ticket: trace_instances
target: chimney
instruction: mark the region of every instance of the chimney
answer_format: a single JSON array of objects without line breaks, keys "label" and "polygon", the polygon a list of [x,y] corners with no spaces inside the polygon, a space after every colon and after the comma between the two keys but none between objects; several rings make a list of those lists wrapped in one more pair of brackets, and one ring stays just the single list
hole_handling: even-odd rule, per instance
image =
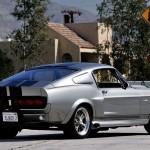
[{"label": "chimney", "polygon": [[80,11],[70,10],[64,10],[60,12],[63,13],[64,13],[64,23],[74,23],[74,15],[76,14],[80,16],[82,13]]},{"label": "chimney", "polygon": [[65,14],[64,17],[64,23],[70,23],[70,16],[67,14]]}]

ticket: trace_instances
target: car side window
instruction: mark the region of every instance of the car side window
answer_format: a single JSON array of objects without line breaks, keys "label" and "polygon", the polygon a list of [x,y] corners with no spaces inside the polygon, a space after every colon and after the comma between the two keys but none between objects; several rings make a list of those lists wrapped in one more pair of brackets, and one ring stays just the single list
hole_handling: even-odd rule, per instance
[{"label": "car side window", "polygon": [[93,71],[93,75],[97,85],[99,88],[117,88],[121,87],[121,84],[119,79],[115,71],[116,70],[110,69],[99,69],[101,70],[97,70]]}]

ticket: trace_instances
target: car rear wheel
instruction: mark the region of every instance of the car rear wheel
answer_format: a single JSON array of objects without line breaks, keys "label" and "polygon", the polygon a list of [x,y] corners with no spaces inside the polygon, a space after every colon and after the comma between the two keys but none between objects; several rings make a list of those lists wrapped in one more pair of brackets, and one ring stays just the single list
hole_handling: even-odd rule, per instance
[{"label": "car rear wheel", "polygon": [[89,135],[91,128],[91,123],[92,125],[91,121],[92,121],[91,113],[88,108],[84,106],[81,106],[77,108],[71,119],[67,125],[65,126],[64,131],[65,135],[69,136],[71,138],[85,138]]},{"label": "car rear wheel", "polygon": [[145,130],[149,133],[147,134],[150,134],[150,120],[149,123],[145,125],[144,126]]},{"label": "car rear wheel", "polygon": [[0,128],[0,139],[10,139],[15,138],[15,137],[17,134],[19,130],[15,128]]}]

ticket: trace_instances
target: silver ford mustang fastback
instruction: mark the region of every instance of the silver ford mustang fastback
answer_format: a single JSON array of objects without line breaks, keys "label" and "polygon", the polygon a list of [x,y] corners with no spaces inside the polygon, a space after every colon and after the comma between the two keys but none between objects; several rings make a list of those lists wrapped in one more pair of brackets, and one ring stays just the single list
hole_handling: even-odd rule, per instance
[{"label": "silver ford mustang fastback", "polygon": [[72,138],[85,138],[89,135],[102,130],[107,130],[111,128],[137,126],[143,126],[150,135],[150,89],[143,86],[138,87],[129,85],[119,72],[111,66],[102,64],[90,63],[61,63],[59,64],[52,64],[35,67],[10,77],[0,82],[0,138],[14,138],[17,134],[17,133],[23,129],[56,129],[64,131],[64,134]]}]

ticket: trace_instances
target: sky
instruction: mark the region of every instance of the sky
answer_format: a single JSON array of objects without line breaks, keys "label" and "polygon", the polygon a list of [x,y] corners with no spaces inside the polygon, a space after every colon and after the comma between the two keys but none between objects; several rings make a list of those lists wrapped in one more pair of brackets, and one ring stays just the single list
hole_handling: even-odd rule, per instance
[{"label": "sky", "polygon": [[96,8],[96,4],[99,4],[103,1],[101,0],[50,0],[53,2],[59,3],[59,4],[68,6],[72,6],[87,10],[95,14],[97,14]]},{"label": "sky", "polygon": [[[87,10],[97,15],[96,4],[100,4],[103,0],[52,0],[50,1],[56,2],[62,5],[70,6],[74,6],[79,8]],[[148,4],[147,3],[148,7],[150,4],[150,0],[147,0]]]}]

